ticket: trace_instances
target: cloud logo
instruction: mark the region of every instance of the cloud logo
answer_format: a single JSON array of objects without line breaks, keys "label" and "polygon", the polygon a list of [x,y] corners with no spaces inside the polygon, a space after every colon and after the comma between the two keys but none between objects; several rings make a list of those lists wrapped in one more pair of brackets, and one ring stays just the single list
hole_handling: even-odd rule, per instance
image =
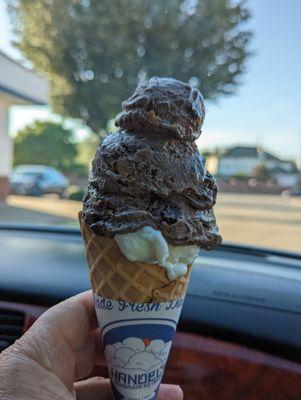
[{"label": "cloud logo", "polygon": [[130,337],[125,339],[121,342],[117,342],[111,345],[106,345],[105,350],[105,355],[109,365],[116,368],[122,368],[130,370],[140,370],[146,372],[165,363],[167,359],[172,342],[171,341],[165,342],[159,339],[152,340],[136,338],[137,337]]}]

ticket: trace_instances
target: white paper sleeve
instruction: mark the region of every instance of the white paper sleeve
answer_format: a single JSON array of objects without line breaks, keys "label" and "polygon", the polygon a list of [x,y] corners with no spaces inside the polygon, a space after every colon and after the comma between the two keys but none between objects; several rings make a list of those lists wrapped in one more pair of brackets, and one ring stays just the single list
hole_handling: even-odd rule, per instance
[{"label": "white paper sleeve", "polygon": [[185,296],[177,300],[164,303],[130,303],[122,301],[116,301],[95,295],[95,306],[102,337],[105,354],[115,400],[156,400],[157,392],[161,381],[184,300]]}]

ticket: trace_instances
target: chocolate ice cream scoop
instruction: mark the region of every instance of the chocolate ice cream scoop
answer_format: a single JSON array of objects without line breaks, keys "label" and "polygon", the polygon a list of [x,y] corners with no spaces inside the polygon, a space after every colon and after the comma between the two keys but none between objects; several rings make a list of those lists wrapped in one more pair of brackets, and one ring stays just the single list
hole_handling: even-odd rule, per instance
[{"label": "chocolate ice cream scoop", "polygon": [[166,78],[153,78],[139,85],[134,95],[123,104],[123,111],[115,123],[124,129],[107,136],[97,150],[92,165],[87,194],[84,199],[83,217],[85,221],[96,234],[113,237],[117,234],[133,232],[145,226],[150,226],[160,231],[169,244],[176,246],[194,244],[206,249],[211,249],[221,242],[213,210],[216,199],[217,187],[214,179],[205,168],[204,160],[194,142],[199,135],[204,116],[204,107],[202,97],[199,91],[177,80]]},{"label": "chocolate ice cream scoop", "polygon": [[163,135],[167,138],[175,138],[187,141],[193,141],[200,135],[205,113],[204,103],[201,93],[187,84],[171,78],[162,78],[154,77],[147,81],[140,83],[132,96],[127,100],[122,103],[123,110],[117,117],[115,125],[132,132],[140,132],[144,134],[148,132],[157,132]]}]

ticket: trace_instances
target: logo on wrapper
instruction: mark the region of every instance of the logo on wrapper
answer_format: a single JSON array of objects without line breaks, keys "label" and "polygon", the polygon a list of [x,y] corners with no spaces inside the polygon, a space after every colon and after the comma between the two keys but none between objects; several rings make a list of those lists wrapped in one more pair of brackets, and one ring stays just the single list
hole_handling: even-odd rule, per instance
[{"label": "logo on wrapper", "polygon": [[155,304],[137,304],[111,300],[95,295],[95,305],[99,324],[102,329],[102,338],[114,396],[116,400],[152,400],[156,399],[158,389],[162,378],[183,303],[184,298],[165,303]]}]

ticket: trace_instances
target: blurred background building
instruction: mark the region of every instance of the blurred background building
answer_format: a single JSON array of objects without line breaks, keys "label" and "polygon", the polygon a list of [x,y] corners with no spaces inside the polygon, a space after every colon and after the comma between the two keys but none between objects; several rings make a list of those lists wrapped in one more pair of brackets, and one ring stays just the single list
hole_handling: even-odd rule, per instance
[{"label": "blurred background building", "polygon": [[207,157],[207,166],[212,173],[222,178],[241,177],[251,178],[253,177],[264,180],[269,179],[273,179],[277,185],[283,188],[291,187],[297,184],[300,179],[300,174],[294,161],[281,159],[260,147],[252,146],[236,146],[227,149],[219,154],[212,154]]},{"label": "blurred background building", "polygon": [[9,110],[12,105],[45,105],[48,101],[48,86],[46,81],[7,56],[2,52],[0,52],[0,150],[0,200],[4,200],[9,193],[9,176],[11,172],[12,164],[12,157],[13,151],[11,138],[9,135]]}]

